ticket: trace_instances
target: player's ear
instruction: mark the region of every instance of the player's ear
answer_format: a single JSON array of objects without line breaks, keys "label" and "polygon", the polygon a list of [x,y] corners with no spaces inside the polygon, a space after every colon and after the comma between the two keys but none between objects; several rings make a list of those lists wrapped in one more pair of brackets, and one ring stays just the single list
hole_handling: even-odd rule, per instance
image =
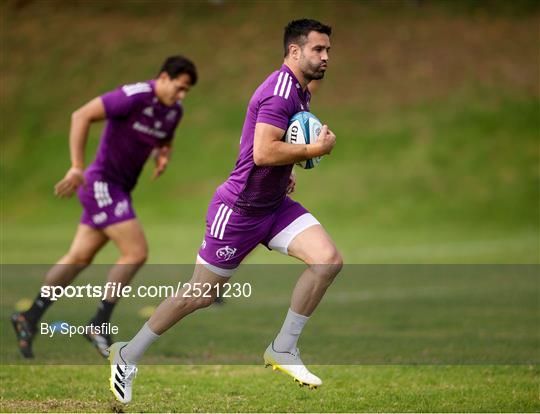
[{"label": "player's ear", "polygon": [[167,72],[164,71],[159,74],[158,79],[162,80],[166,81],[164,80],[169,80],[170,78]]},{"label": "player's ear", "polygon": [[296,60],[300,57],[300,46],[297,44],[291,43],[289,46],[289,56]]}]

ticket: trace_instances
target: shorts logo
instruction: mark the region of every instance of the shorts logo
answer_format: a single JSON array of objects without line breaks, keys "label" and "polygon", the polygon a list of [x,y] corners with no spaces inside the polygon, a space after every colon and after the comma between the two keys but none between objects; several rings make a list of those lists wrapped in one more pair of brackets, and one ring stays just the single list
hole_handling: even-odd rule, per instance
[{"label": "shorts logo", "polygon": [[92,221],[97,225],[101,224],[106,221],[108,217],[106,212],[101,212],[97,214],[96,213],[93,217],[92,215]]},{"label": "shorts logo", "polygon": [[116,206],[114,211],[114,215],[117,217],[121,217],[127,213],[129,209],[128,200],[125,200],[118,202]]},{"label": "shorts logo", "polygon": [[216,256],[221,259],[225,261],[229,260],[233,257],[237,250],[236,248],[232,248],[227,245],[226,247],[221,248],[216,251]]},{"label": "shorts logo", "polygon": [[108,186],[107,182],[95,181],[93,185],[94,193],[94,197],[97,203],[99,208],[104,207],[113,203],[113,201],[109,193]]},{"label": "shorts logo", "polygon": [[207,244],[206,241],[207,240],[203,240],[201,244],[201,249],[205,249]]}]

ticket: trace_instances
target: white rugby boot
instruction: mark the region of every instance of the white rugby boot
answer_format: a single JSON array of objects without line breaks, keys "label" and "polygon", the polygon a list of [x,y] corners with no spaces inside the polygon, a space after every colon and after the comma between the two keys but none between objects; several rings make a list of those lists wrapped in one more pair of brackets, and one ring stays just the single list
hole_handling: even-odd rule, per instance
[{"label": "white rugby boot", "polygon": [[294,353],[288,352],[279,352],[274,349],[274,342],[272,342],[265,351],[264,356],[265,367],[272,366],[273,370],[279,370],[289,375],[301,386],[305,385],[312,389],[316,388],[322,384],[322,380],[310,372],[303,363],[300,357],[298,348],[295,349]]},{"label": "white rugby boot", "polygon": [[129,342],[117,342],[110,346],[109,351],[109,358],[111,370],[110,379],[110,389],[116,399],[122,403],[126,404],[130,402],[132,397],[132,383],[137,373],[137,365],[126,362],[122,356],[122,350]]}]

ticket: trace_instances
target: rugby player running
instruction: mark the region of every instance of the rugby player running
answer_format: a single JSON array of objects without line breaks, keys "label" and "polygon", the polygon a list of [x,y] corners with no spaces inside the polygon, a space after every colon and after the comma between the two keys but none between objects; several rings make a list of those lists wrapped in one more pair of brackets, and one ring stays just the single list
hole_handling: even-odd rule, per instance
[{"label": "rugby player running", "polygon": [[[312,80],[324,78],[329,58],[331,27],[314,20],[302,19],[290,22],[286,27],[284,35],[284,64],[259,86],[250,100],[243,128],[238,158],[234,169],[227,180],[217,188],[207,211],[205,236],[198,254],[194,272],[189,284],[200,283],[215,286],[227,282],[244,258],[260,243],[271,249],[296,258],[309,265],[298,280],[293,291],[289,310],[280,331],[264,353],[265,364],[284,371],[301,384],[316,387],[322,384],[321,380],[307,369],[300,358],[297,342],[304,326],[342,266],[342,258],[330,237],[321,224],[300,204],[286,195],[294,189],[295,179],[292,170],[295,163],[330,153],[337,139],[327,125],[323,126],[316,143],[304,145],[288,144],[282,140],[291,117],[299,111],[309,111],[310,95],[308,85]],[[136,365],[147,348],[162,334],[187,315],[214,302],[216,291],[207,297],[182,297],[188,286],[178,294],[163,301],[152,316],[130,342],[119,342],[112,345],[109,358],[111,363],[110,387],[115,397],[124,404],[132,399],[132,383],[137,371]]]}]

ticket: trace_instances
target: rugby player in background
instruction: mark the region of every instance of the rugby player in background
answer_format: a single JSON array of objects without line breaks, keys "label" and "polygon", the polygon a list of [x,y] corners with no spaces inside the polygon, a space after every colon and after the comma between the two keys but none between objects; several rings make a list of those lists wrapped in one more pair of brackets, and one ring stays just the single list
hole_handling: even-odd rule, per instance
[{"label": "rugby player in background", "polygon": [[[120,258],[108,273],[107,282],[128,285],[137,271],[146,261],[148,253],[147,243],[143,229],[135,213],[130,195],[148,158],[153,154],[156,162],[153,178],[159,177],[165,170],[169,161],[175,130],[183,115],[182,100],[197,81],[196,67],[190,60],[182,56],[172,56],[165,60],[156,79],[123,86],[91,100],[72,114],[69,141],[71,165],[65,176],[55,187],[55,194],[60,197],[71,197],[76,191],[83,208],[82,216],[69,250],[45,276],[43,286],[67,286],[93,259],[96,254],[109,240],[113,241],[120,253]],[[16,334],[20,351],[25,358],[33,358],[32,343],[37,331],[36,326],[46,310],[53,302],[47,297],[42,297],[41,290],[28,311],[14,313],[11,318]],[[85,169],[84,159],[85,147],[90,126],[102,120],[106,120],[95,160]],[[108,290],[94,316],[87,324],[96,327],[108,322],[118,299]],[[89,329],[90,333],[86,336],[105,358],[108,354],[108,348],[112,343],[110,336],[97,333],[97,329]]]}]

